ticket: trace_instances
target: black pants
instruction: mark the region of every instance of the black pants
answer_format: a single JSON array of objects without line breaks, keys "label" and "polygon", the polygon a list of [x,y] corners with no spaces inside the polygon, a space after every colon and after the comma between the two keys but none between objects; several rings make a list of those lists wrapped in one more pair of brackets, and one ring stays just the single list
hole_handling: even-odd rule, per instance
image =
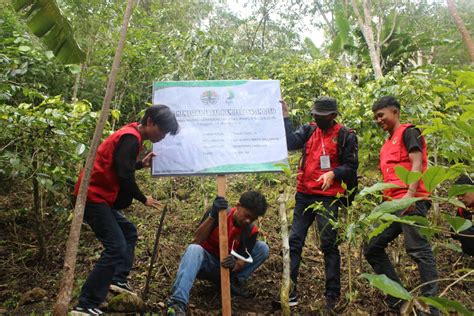
[{"label": "black pants", "polygon": [[[301,260],[301,256],[308,230],[316,218],[321,242],[321,249],[324,254],[326,280],[325,289],[325,295],[332,295],[339,296],[341,287],[340,282],[340,255],[337,240],[337,233],[329,223],[329,219],[336,220],[338,215],[338,207],[337,202],[333,203],[336,198],[316,195],[309,195],[298,192],[295,196],[296,201],[292,226],[289,239],[290,251],[290,277],[296,285]],[[305,210],[308,206],[316,202],[322,202],[326,211],[315,211],[311,209]]]},{"label": "black pants", "polygon": [[[419,229],[411,225],[394,222],[378,236],[371,239],[369,243],[365,246],[364,252],[366,258],[377,274],[384,274],[391,279],[399,283],[401,283],[385,250],[389,243],[395,239],[399,234],[403,233],[405,242],[405,246],[407,253],[417,264],[421,279],[421,283],[432,281],[438,279],[438,274],[435,261],[429,241],[419,233]],[[431,205],[429,201],[418,201],[415,205],[415,210],[406,215],[416,215],[425,216]],[[437,282],[433,282],[421,287],[422,296],[434,296],[437,294],[438,286]],[[386,302],[390,305],[396,303],[399,299],[389,296]],[[396,216],[401,216],[402,211],[398,211]]]},{"label": "black pants", "polygon": [[113,281],[122,282],[126,282],[129,273],[132,267],[134,258],[134,251],[138,235],[135,225],[128,220],[118,211],[105,204],[97,204],[88,202],[85,208],[84,219],[92,229],[105,248],[82,288],[79,300],[79,306],[86,308],[94,308],[99,306],[105,299],[110,285]]}]

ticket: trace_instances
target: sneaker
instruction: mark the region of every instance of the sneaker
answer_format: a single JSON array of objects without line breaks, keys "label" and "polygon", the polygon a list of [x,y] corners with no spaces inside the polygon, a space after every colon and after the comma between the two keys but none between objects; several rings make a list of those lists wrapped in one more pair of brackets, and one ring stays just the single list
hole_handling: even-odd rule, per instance
[{"label": "sneaker", "polygon": [[249,290],[246,284],[246,282],[240,281],[236,279],[233,279],[230,284],[230,288],[232,296],[237,296],[245,298],[250,298],[255,297],[255,293]]},{"label": "sneaker", "polygon": [[[296,290],[293,290],[290,294],[288,303],[289,307],[293,307],[298,305],[298,296]],[[272,306],[274,310],[281,310],[281,303],[280,299],[276,300],[273,300],[272,302]]]},{"label": "sneaker", "polygon": [[165,315],[170,316],[185,316],[186,314],[186,307],[183,303],[176,301],[175,301],[172,300],[168,302],[167,314]]},{"label": "sneaker", "polygon": [[78,316],[97,315],[106,315],[100,309],[96,308],[83,308],[79,306],[75,306],[71,312],[71,315],[74,316]]},{"label": "sneaker", "polygon": [[130,295],[138,295],[136,294],[128,283],[129,282],[113,282],[110,286],[110,290],[114,292],[132,294]]}]

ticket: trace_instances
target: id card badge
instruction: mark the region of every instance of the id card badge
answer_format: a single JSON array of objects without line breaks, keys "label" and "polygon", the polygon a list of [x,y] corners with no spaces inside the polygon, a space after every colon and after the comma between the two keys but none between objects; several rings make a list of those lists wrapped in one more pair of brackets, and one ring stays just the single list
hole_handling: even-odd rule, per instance
[{"label": "id card badge", "polygon": [[331,168],[330,157],[329,155],[322,155],[324,156],[320,156],[320,166],[322,170],[329,169]]}]

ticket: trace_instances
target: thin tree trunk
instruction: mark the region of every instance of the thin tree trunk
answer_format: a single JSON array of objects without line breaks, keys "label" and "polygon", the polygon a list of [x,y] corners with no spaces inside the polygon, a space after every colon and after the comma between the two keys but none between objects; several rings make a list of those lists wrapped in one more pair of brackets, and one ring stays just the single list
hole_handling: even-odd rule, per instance
[{"label": "thin tree trunk", "polygon": [[362,2],[364,14],[364,20],[362,17],[359,10],[355,0],[351,0],[352,6],[354,10],[360,28],[364,36],[366,43],[368,47],[369,55],[374,71],[375,78],[379,79],[383,77],[383,74],[381,68],[380,56],[377,52],[374,36],[371,23],[372,23],[372,19],[370,11],[369,4],[367,0],[363,0]]},{"label": "thin tree trunk", "polygon": [[89,63],[91,48],[91,47],[95,46],[96,41],[97,37],[97,33],[91,45],[87,48],[85,60],[81,65],[79,73],[76,76],[75,82],[73,88],[72,96],[71,98],[72,102],[77,101],[77,95],[79,88],[81,84],[82,75],[84,72],[86,68]]},{"label": "thin tree trunk", "polygon": [[81,63],[80,71],[77,73],[75,81],[73,88],[71,99],[71,101],[75,102],[77,99],[77,95],[80,83],[82,71],[84,70],[84,63]]},{"label": "thin tree trunk", "polygon": [[126,10],[124,16],[120,37],[114,58],[109,78],[100,116],[96,127],[84,169],[84,172],[76,202],[68,240],[66,246],[66,251],[63,269],[63,275],[57,300],[54,306],[54,316],[60,316],[66,315],[71,298],[71,293],[74,279],[75,265],[78,248],[80,234],[87,194],[88,186],[95,157],[109,112],[110,104],[114,93],[116,78],[119,69],[127,32],[128,26],[135,0],[128,0]]},{"label": "thin tree trunk", "polygon": [[459,14],[454,0],[445,0],[447,1],[448,9],[453,18],[454,21],[460,33],[467,48],[469,55],[470,61],[474,63],[474,43],[472,38],[471,37],[469,32],[465,26]]},{"label": "thin tree trunk", "polygon": [[[33,215],[35,224],[34,229],[36,235],[39,248],[37,255],[37,257],[40,261],[47,258],[47,251],[45,242],[43,234],[42,225],[41,206],[39,192],[39,184],[36,175],[33,175],[32,179],[33,185]],[[34,170],[38,169],[36,158],[33,164]]]},{"label": "thin tree trunk", "polygon": [[267,9],[267,2],[266,0],[264,1],[263,14],[263,21],[262,34],[262,38],[261,47],[263,51],[265,48],[265,39],[266,25],[268,16]]},{"label": "thin tree trunk", "polygon": [[283,267],[282,280],[280,292],[280,300],[281,304],[282,312],[284,316],[290,315],[289,299],[290,283],[290,254],[288,232],[288,225],[286,211],[286,203],[288,199],[288,196],[286,192],[282,192],[278,198],[279,208],[279,212],[281,228],[282,245],[283,261]]},{"label": "thin tree trunk", "polygon": [[320,238],[318,232],[316,220],[311,227],[312,235],[314,246],[318,248],[318,249],[322,249],[320,247]]},{"label": "thin tree trunk", "polygon": [[333,24],[331,24],[326,16],[320,3],[318,2],[320,1],[315,1],[315,4],[320,14],[323,18],[328,28],[332,38],[335,38],[337,34],[336,35],[336,31],[334,28]]}]

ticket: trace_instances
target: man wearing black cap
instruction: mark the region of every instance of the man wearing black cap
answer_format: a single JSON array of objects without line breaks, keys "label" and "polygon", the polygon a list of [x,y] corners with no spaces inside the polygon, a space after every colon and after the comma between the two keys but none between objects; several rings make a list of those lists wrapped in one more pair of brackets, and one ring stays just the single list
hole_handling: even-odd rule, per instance
[{"label": "man wearing black cap", "polygon": [[[328,97],[320,97],[315,101],[311,112],[314,122],[305,124],[293,132],[292,124],[288,118],[288,106],[285,101],[281,101],[285,126],[288,150],[303,149],[298,171],[296,200],[292,226],[289,239],[290,249],[290,274],[293,284],[289,299],[289,306],[296,306],[298,302],[296,286],[302,251],[307,233],[314,220],[317,222],[321,243],[321,248],[324,256],[326,279],[325,289],[326,307],[327,311],[333,311],[340,295],[340,254],[338,248],[337,233],[330,224],[329,220],[337,220],[338,212],[338,203],[334,203],[338,196],[345,194],[344,183],[356,174],[358,166],[358,147],[355,133],[334,120],[338,114],[336,99]],[[322,209],[307,208],[316,203],[322,204]]]}]

